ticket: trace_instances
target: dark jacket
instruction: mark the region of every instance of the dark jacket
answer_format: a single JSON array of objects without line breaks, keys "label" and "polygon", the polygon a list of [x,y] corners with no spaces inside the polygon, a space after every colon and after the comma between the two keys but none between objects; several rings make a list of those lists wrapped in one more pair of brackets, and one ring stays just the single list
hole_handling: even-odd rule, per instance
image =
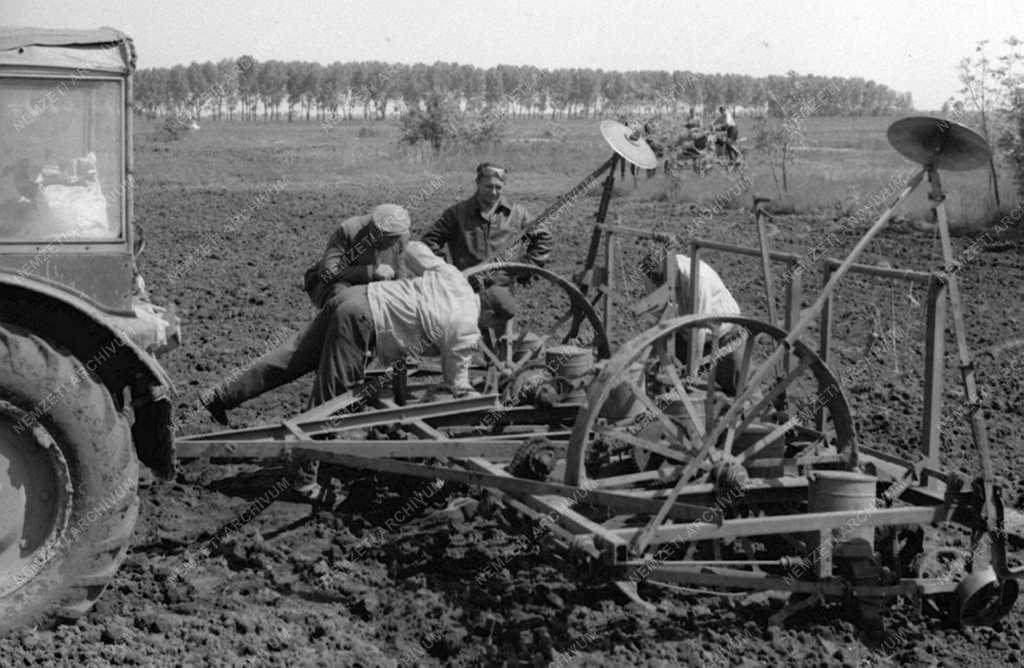
[{"label": "dark jacket", "polygon": [[518,250],[518,246],[512,243],[522,232],[529,220],[527,210],[520,205],[512,204],[502,197],[492,212],[486,216],[481,209],[475,195],[448,208],[421,238],[435,253],[440,254],[443,247],[447,244],[452,263],[461,270],[479,264],[508,243],[512,244],[502,256],[493,258],[494,261],[516,261],[520,259],[542,267],[549,258],[552,246],[552,236],[546,224],[540,224],[527,234],[525,250]]},{"label": "dark jacket", "polygon": [[397,270],[401,243],[379,253],[374,247],[376,228],[370,225],[371,215],[360,215],[345,220],[331,236],[321,259],[306,270],[304,278],[304,288],[314,305],[321,308],[329,296],[338,290],[353,285],[372,283],[375,269],[379,264],[388,264]]}]

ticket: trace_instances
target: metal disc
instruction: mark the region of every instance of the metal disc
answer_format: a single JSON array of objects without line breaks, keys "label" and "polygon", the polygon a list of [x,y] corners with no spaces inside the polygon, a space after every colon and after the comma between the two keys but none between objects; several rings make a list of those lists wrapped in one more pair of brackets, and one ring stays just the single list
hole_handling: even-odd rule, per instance
[{"label": "metal disc", "polygon": [[982,137],[964,125],[941,118],[921,116],[904,118],[893,123],[886,132],[888,140],[895,150],[907,158],[925,167],[954,171],[968,171],[985,166],[991,158],[991,149]]},{"label": "metal disc", "polygon": [[604,138],[615,152],[627,161],[643,169],[655,169],[659,164],[653,151],[643,138],[642,133],[614,120],[602,120],[599,128]]}]

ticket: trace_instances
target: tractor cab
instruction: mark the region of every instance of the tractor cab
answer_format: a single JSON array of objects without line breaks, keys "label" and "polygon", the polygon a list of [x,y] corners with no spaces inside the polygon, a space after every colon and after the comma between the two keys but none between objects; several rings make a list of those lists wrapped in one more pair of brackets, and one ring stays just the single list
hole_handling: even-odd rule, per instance
[{"label": "tractor cab", "polygon": [[174,347],[180,339],[176,317],[149,302],[135,263],[135,251],[141,246],[132,222],[132,119],[130,114],[135,53],[130,38],[114,29],[79,31],[8,28],[0,32],[0,162],[0,282],[5,280],[97,309],[106,320],[149,353],[160,353]]},{"label": "tractor cab", "polygon": [[135,238],[131,220],[131,73],[134,67],[134,51],[130,39],[115,30],[65,31],[30,29],[6,29],[0,33],[0,168],[0,270],[68,292],[109,313],[130,315],[141,288],[134,269]]}]

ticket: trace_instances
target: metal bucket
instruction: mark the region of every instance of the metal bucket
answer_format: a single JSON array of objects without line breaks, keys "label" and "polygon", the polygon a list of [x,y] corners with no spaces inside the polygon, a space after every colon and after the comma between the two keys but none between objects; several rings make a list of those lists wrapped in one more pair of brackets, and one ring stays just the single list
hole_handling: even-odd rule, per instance
[{"label": "metal bucket", "polygon": [[[808,491],[808,512],[812,513],[846,511],[870,511],[876,507],[877,478],[857,472],[831,471],[816,471],[810,477]],[[873,551],[874,539],[874,528],[858,521],[854,518],[831,530],[832,552],[838,556],[870,556]],[[814,545],[819,545],[820,539],[809,541]]]},{"label": "metal bucket", "polygon": [[555,377],[558,391],[564,395],[582,396],[586,378],[594,369],[594,354],[591,349],[570,345],[559,345],[547,349],[545,355],[545,364]]},{"label": "metal bucket", "polygon": [[598,416],[612,420],[621,420],[633,417],[644,410],[643,403],[638,400],[634,391],[629,388],[631,383],[642,391],[646,391],[645,373],[645,365],[643,361],[635,361],[627,370],[627,380],[621,382],[613,387]]}]

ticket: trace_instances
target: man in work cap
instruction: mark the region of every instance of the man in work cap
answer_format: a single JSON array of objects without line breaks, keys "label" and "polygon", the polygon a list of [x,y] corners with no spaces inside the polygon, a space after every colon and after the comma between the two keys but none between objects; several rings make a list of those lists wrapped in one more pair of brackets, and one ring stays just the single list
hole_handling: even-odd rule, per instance
[{"label": "man in work cap", "polygon": [[200,393],[198,403],[209,412],[218,423],[227,424],[227,410],[317,369],[323,352],[334,348],[334,343],[326,338],[327,325],[333,313],[346,298],[360,295],[352,286],[362,286],[365,300],[365,284],[395,279],[397,261],[408,235],[410,219],[405,209],[395,204],[381,204],[369,214],[346,219],[331,237],[322,258],[306,271],[306,289],[319,313],[300,330],[242,370],[234,373]]},{"label": "man in work cap", "polygon": [[406,210],[399,205],[386,203],[375,207],[370,214],[352,217],[344,221],[330,238],[321,259],[305,271],[304,288],[316,308],[323,308],[328,300],[350,286],[395,278],[395,270],[397,258],[409,237],[410,217]]},{"label": "man in work cap", "polygon": [[[391,366],[408,354],[440,357],[445,390],[456,397],[472,392],[468,370],[479,341],[480,301],[461,272],[433,254],[429,248],[420,242],[409,242],[401,258],[406,278],[351,286],[330,299],[314,320],[279,347],[261,357],[247,368],[201,393],[200,402],[218,422],[227,423],[227,412],[244,401],[316,369],[316,375],[308,407],[315,406],[347,391],[364,378],[367,355],[372,352],[382,365]],[[297,469],[294,490],[312,499],[320,493],[315,463]]]}]

